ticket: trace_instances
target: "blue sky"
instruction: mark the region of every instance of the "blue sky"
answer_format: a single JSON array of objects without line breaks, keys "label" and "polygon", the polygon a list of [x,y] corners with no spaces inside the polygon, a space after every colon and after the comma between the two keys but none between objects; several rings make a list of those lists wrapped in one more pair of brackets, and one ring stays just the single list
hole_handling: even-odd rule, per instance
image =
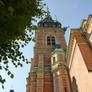
[{"label": "blue sky", "polygon": [[[67,31],[65,35],[66,41],[67,42],[68,42],[69,32],[70,29],[72,28],[76,28],[80,27],[80,26],[82,19],[87,19],[89,14],[92,14],[92,0],[44,0],[48,6],[51,13],[52,18],[55,19],[55,14],[57,17],[57,21],[58,19],[59,23],[60,21],[63,27],[67,26],[71,26],[70,27]],[[15,92],[26,92],[26,79],[30,70],[30,64],[28,65],[26,64],[25,63],[23,68],[19,68],[15,69],[12,65],[13,64],[10,64],[10,68],[13,73],[15,74],[15,78],[14,79],[10,79],[5,72],[3,72],[4,76],[6,79],[7,80],[5,84],[5,88],[4,91],[1,87],[1,84],[0,87],[0,92],[9,92],[9,91],[11,88],[15,90]],[[34,44],[35,43],[31,42],[23,49],[22,49],[25,56],[29,61],[33,56],[33,48]]]}]

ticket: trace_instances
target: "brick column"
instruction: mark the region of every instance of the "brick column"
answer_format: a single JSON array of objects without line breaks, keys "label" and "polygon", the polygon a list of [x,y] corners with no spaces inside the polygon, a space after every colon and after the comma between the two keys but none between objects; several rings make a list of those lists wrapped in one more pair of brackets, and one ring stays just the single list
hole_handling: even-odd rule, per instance
[{"label": "brick column", "polygon": [[35,92],[43,92],[44,84],[44,58],[43,54],[39,54],[38,66],[37,79],[37,91]]}]

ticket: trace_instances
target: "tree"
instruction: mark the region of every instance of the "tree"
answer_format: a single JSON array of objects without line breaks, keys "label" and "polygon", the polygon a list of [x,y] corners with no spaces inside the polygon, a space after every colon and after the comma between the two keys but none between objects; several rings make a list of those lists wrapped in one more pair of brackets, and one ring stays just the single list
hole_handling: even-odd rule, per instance
[{"label": "tree", "polygon": [[[32,23],[32,21],[35,21],[35,18],[39,18],[44,12],[43,7],[45,4],[41,1],[43,0],[0,0],[0,72],[3,68],[12,79],[14,76],[9,69],[9,62],[11,61],[14,66],[16,67],[21,66],[22,68],[22,63],[20,62],[21,60],[27,63],[28,63],[28,60],[26,59],[25,58],[20,50],[20,47],[24,47],[30,40],[35,40],[32,37],[33,32],[31,31],[35,29],[35,27]],[[0,82],[3,84],[5,81],[6,80],[2,78],[2,75],[0,75]]]}]

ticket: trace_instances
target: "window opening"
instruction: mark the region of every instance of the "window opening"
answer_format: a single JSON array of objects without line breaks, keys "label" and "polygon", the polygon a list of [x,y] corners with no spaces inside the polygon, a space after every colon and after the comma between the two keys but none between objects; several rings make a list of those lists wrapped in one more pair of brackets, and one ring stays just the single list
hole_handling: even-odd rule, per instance
[{"label": "window opening", "polygon": [[55,37],[52,37],[52,45],[55,45]]},{"label": "window opening", "polygon": [[54,56],[53,59],[53,65],[56,61],[56,58]]},{"label": "window opening", "polygon": [[47,37],[47,45],[51,45],[50,38],[51,37]]},{"label": "window opening", "polygon": [[65,92],[67,92],[67,88],[65,86],[64,90],[65,88]]},{"label": "window opening", "polygon": [[55,45],[55,37],[53,36],[48,36],[47,39],[47,45]]},{"label": "window opening", "polygon": [[47,25],[45,22],[44,27],[48,27],[48,23]]}]

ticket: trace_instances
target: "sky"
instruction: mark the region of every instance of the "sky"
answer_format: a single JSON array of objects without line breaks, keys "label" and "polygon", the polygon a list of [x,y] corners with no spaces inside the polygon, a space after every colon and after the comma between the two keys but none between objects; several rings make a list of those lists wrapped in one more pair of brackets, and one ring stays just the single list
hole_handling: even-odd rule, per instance
[{"label": "sky", "polygon": [[[51,15],[53,19],[54,19],[58,18],[57,19],[60,23],[61,21],[62,27],[70,26],[69,27],[65,34],[66,41],[68,44],[69,33],[71,28],[79,28],[81,23],[83,19],[87,19],[88,17],[88,15],[92,14],[92,0],[44,0],[44,2],[48,5],[50,13],[50,15]],[[15,91],[16,92],[26,92],[26,79],[28,76],[28,74],[30,70],[30,64],[24,64],[23,68],[15,68],[11,65],[13,64],[10,64],[10,68],[12,72],[13,72],[15,76],[14,79],[10,79],[9,75],[8,77],[7,75],[4,71],[3,74],[5,79],[6,78],[5,89],[3,90],[1,86],[1,83],[0,86],[0,92],[9,92],[10,89],[14,89]],[[33,51],[34,43],[32,42],[30,42],[24,49],[20,49],[23,51],[25,57],[26,57],[30,62],[31,58],[33,58]]]}]

